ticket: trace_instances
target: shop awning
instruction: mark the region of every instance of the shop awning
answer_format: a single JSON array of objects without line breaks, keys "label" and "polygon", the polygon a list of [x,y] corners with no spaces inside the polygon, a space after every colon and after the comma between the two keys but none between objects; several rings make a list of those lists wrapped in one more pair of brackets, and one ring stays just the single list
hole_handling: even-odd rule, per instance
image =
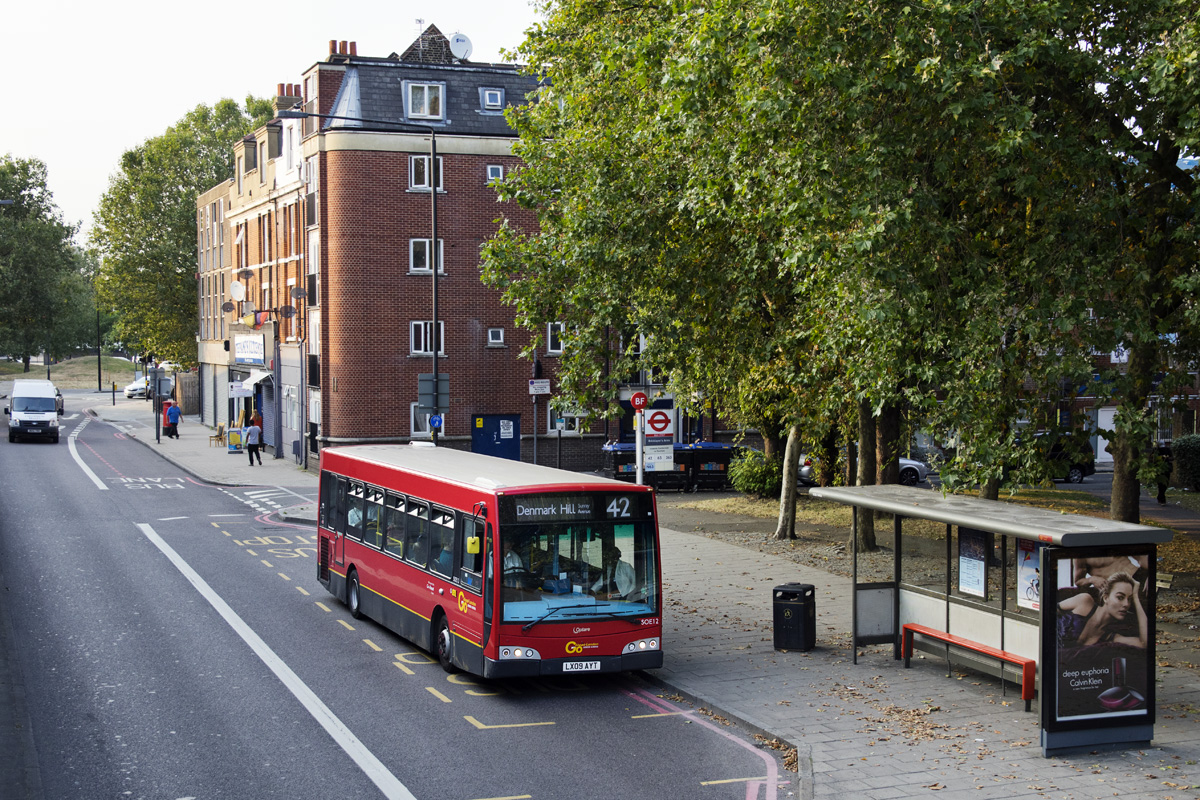
[{"label": "shop awning", "polygon": [[273,378],[273,373],[261,371],[252,371],[249,375],[243,382],[243,387],[248,388],[257,384],[265,380],[269,380]]}]

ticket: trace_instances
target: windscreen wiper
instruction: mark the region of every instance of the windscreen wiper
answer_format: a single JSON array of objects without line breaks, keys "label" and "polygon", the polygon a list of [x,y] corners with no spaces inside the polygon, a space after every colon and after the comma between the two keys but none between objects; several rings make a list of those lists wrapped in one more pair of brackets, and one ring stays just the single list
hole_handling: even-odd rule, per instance
[{"label": "windscreen wiper", "polygon": [[522,627],[522,631],[526,632],[533,627],[559,611],[564,610],[578,608],[585,608],[594,607],[594,604],[578,604],[574,605],[557,606],[549,610],[546,614],[539,618],[528,623]]}]

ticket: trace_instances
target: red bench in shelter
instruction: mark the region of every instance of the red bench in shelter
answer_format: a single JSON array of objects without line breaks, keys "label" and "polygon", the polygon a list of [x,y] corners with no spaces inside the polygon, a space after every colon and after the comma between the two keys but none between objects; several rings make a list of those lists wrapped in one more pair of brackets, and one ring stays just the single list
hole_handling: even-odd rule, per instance
[{"label": "red bench in shelter", "polygon": [[1025,710],[1030,711],[1036,687],[1036,660],[998,649],[957,636],[918,624],[909,623],[902,626],[902,635],[901,652],[904,659],[905,668],[909,668],[913,647],[913,636],[918,635],[944,642],[951,645],[1022,667],[1022,698],[1025,702]]}]

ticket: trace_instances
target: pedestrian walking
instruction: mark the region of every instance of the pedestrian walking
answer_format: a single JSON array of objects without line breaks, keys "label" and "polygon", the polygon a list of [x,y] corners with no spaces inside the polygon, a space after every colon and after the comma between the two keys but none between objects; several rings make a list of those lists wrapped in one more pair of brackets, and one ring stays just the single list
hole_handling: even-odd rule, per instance
[{"label": "pedestrian walking", "polygon": [[247,451],[250,465],[253,466],[257,457],[259,466],[262,464],[260,452],[259,452],[261,437],[261,428],[257,422],[252,419],[251,425],[244,430],[243,436]]},{"label": "pedestrian walking", "polygon": [[167,418],[168,422],[166,436],[177,439],[179,438],[178,430],[178,426],[182,416],[181,410],[177,404],[171,403],[167,409]]}]

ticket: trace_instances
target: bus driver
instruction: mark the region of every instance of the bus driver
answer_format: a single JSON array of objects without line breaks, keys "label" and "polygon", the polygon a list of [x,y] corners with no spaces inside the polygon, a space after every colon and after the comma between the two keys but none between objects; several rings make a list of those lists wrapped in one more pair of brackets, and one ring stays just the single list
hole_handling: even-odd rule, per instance
[{"label": "bus driver", "polygon": [[592,585],[591,592],[598,596],[605,596],[609,599],[624,598],[633,591],[636,583],[636,577],[633,567],[627,562],[620,560],[622,554],[620,549],[615,545],[607,545],[603,552],[604,571],[602,577]]}]

